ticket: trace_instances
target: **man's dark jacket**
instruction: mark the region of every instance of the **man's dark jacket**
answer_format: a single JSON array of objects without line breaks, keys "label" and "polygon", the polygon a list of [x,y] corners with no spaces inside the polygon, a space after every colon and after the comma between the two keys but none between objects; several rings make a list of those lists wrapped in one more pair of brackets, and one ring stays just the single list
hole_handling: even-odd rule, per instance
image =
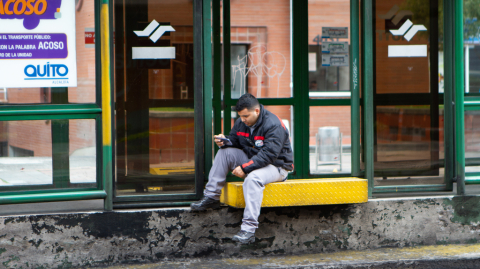
[{"label": "man's dark jacket", "polygon": [[241,165],[243,171],[247,174],[255,170],[266,166],[272,164],[277,167],[281,167],[288,171],[293,171],[293,154],[289,137],[289,133],[281,119],[279,117],[265,109],[261,104],[260,113],[252,135],[250,129],[246,124],[242,122],[241,118],[237,119],[228,137],[231,141],[233,145],[229,147],[241,148],[246,154],[250,160]]}]

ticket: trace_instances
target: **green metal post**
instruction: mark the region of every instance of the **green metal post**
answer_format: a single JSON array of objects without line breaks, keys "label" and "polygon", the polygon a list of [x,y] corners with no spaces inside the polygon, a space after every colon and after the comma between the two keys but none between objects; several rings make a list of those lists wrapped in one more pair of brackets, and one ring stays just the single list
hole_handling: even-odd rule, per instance
[{"label": "green metal post", "polygon": [[[205,92],[210,90],[212,88],[204,89],[205,84],[204,80],[205,76],[205,71],[209,69],[205,64],[205,60],[210,60],[204,58],[205,48],[205,42],[211,43],[211,39],[205,40],[205,36],[203,15],[205,14],[203,0],[193,0],[194,24],[194,45],[193,51],[194,53],[194,86],[195,90],[194,99],[194,107],[195,115],[194,122],[195,128],[194,133],[195,141],[205,141],[205,119],[206,119],[204,102],[205,100]],[[203,195],[203,193],[205,178],[205,154],[205,143],[195,143],[195,188],[196,198],[200,199]],[[208,5],[208,13],[210,10],[210,5]],[[208,21],[206,25],[210,25],[210,21]],[[211,117],[211,113],[207,114]]]},{"label": "green metal post", "polygon": [[463,48],[464,50],[463,37],[463,1],[457,0],[455,3],[455,28],[454,35],[455,61],[454,65],[455,69],[455,122],[456,145],[455,147],[456,157],[456,167],[457,189],[457,195],[465,195],[465,159],[464,116],[464,55]]},{"label": "green metal post", "polygon": [[221,20],[220,5],[220,0],[212,0],[212,14],[213,22],[212,20],[213,42],[213,95],[214,119],[214,133],[218,134],[222,132],[222,128],[221,127],[222,123],[221,112],[222,108],[221,85],[222,78],[221,77],[221,63],[222,59],[221,54],[221,30],[220,24]]},{"label": "green metal post", "polygon": [[[52,120],[51,123],[52,151],[52,169],[53,183],[55,188],[65,188],[69,187],[70,180],[69,157],[69,120],[65,119],[60,120]],[[68,88],[64,87],[59,87],[57,88],[51,88],[51,100],[52,104],[68,104]]]},{"label": "green metal post", "polygon": [[205,167],[205,179],[208,180],[207,176],[212,165],[212,148],[213,144],[211,136],[213,131],[212,120],[213,103],[212,102],[213,93],[212,88],[212,23],[211,6],[212,0],[203,0],[203,50],[204,58],[203,56],[204,64],[203,62],[204,78],[203,80],[204,84],[204,101],[205,139],[204,143],[205,147],[204,157]]},{"label": "green metal post", "polygon": [[294,120],[294,152],[295,174],[289,178],[307,178],[309,173],[309,134],[308,130],[309,120],[308,70],[308,1],[292,1],[292,9],[293,17],[292,21],[293,37],[292,36],[293,44],[293,78]]},{"label": "green metal post", "polygon": [[69,151],[69,119],[62,119],[60,120],[51,120],[52,142],[52,161],[53,179],[53,183],[55,188],[68,188],[70,183]]},{"label": "green metal post", "polygon": [[107,194],[104,200],[104,209],[108,211],[113,210],[113,166],[112,161],[113,157],[112,140],[112,132],[113,128],[112,121],[113,108],[112,101],[112,90],[111,83],[112,79],[111,74],[111,68],[112,68],[110,60],[112,54],[111,49],[112,45],[110,41],[112,35],[113,29],[112,21],[110,19],[110,15],[109,0],[102,0],[100,10],[100,36],[101,56],[96,59],[101,61],[102,77],[101,83],[102,99],[102,115],[103,167],[103,186],[106,193]]},{"label": "green metal post", "polygon": [[224,133],[227,134],[230,132],[231,126],[231,106],[229,105],[231,98],[231,45],[230,12],[230,0],[223,0],[223,32],[224,66],[224,105],[225,103],[224,112]]},{"label": "green metal post", "polygon": [[351,103],[351,174],[356,177],[360,176],[360,118],[359,111],[360,113],[359,76],[359,4],[359,0],[350,0],[350,27],[351,31],[350,42],[350,49],[351,53],[350,62],[350,75]]},{"label": "green metal post", "polygon": [[365,175],[368,180],[368,196],[372,197],[374,185],[374,121],[373,92],[373,32],[373,11],[372,0],[364,0],[362,7],[362,40],[363,44],[362,49],[363,49],[362,60],[362,77],[363,101],[363,106],[365,118],[364,117],[365,139],[364,149],[365,155]]},{"label": "green metal post", "polygon": [[[445,164],[445,183],[448,190],[453,190],[453,179],[455,175],[454,158],[454,116],[453,106],[454,72],[453,66],[454,52],[453,39],[454,22],[453,18],[454,16],[453,12],[444,12],[444,150],[445,158],[444,156]],[[453,0],[444,0],[444,10],[449,11],[453,10]]]}]

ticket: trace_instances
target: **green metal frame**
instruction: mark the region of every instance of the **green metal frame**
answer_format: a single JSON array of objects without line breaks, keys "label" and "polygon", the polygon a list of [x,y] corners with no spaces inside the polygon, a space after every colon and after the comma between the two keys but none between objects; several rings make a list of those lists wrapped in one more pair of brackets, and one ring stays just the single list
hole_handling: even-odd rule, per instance
[{"label": "green metal frame", "polygon": [[[194,25],[198,26],[194,28],[194,42],[197,46],[194,45],[194,86],[195,90],[194,99],[194,109],[195,113],[194,122],[195,127],[194,132],[195,141],[205,141],[206,126],[205,122],[206,118],[205,107],[205,85],[209,86],[211,81],[205,71],[209,66],[206,62],[210,61],[209,53],[211,50],[208,45],[211,42],[210,31],[205,31],[206,25],[210,24],[209,20],[210,16],[210,5],[209,1],[203,0],[194,0],[193,3]],[[195,199],[203,198],[203,192],[205,179],[205,175],[204,171],[205,167],[205,159],[201,153],[205,152],[205,144],[200,142],[201,143],[195,143],[194,150],[201,154],[195,154]],[[200,42],[195,42],[196,38]],[[207,114],[211,117],[211,112]],[[208,10],[205,9],[208,4]],[[204,15],[207,15],[206,21]]]},{"label": "green metal frame", "polygon": [[[212,64],[212,0],[203,0],[203,70],[204,74],[203,85],[203,91],[204,97],[203,101],[204,111],[204,120],[205,124],[204,129],[204,143],[205,153],[204,164],[205,178],[209,173],[212,163],[212,152],[213,142],[210,138],[213,132],[213,123],[212,125],[213,117],[213,97]],[[200,184],[203,189],[203,182]]]},{"label": "green metal frame", "polygon": [[[464,111],[480,111],[480,94],[476,93],[465,93],[465,89],[462,89],[464,94],[464,101],[463,103],[464,107]],[[465,170],[461,170],[464,174],[465,180],[465,185],[480,184],[480,172],[465,172]],[[475,163],[479,161],[478,158],[464,158],[463,169],[467,166],[469,161],[476,161]],[[460,144],[465,144],[465,132],[462,132],[463,141],[456,141]],[[463,18],[462,16],[461,21],[459,17],[457,20],[463,24]],[[457,16],[463,15],[463,11],[459,15],[456,11]],[[466,70],[461,70],[464,72]],[[478,164],[473,164],[476,166]],[[460,37],[459,38],[460,41]]]},{"label": "green metal frame", "polygon": [[[464,107],[464,111],[479,111],[480,109],[480,97],[476,96],[465,95]],[[465,184],[480,184],[480,172],[465,172]],[[469,165],[468,163],[472,161],[476,162],[475,163],[474,166],[478,166],[476,163],[480,161],[479,158],[465,158],[465,167]]]},{"label": "green metal frame", "polygon": [[[109,85],[102,86],[102,92],[97,91],[97,95],[99,95],[102,102],[106,104],[103,113],[106,119],[109,119],[110,122],[102,120],[102,128],[106,125],[104,132],[102,132],[103,137],[103,158],[102,165],[103,171],[102,182],[98,182],[98,185],[102,184],[103,189],[106,191],[107,195],[104,201],[104,208],[107,212],[113,210],[113,184],[115,172],[115,167],[113,157],[115,154],[114,142],[115,138],[114,132],[115,128],[115,111],[114,94],[115,90],[113,85],[115,85],[114,70],[114,46],[114,22],[113,18],[114,10],[113,0],[103,0],[103,5],[107,5],[109,17],[104,19],[108,21],[108,35],[102,37],[108,42],[110,65],[104,68],[109,70],[108,78],[106,74],[101,74],[105,79],[109,79]],[[103,94],[108,95],[109,99],[105,100],[102,96]],[[109,132],[106,131],[109,127]],[[107,109],[108,106],[111,109]]]},{"label": "green metal frame", "polygon": [[289,178],[308,178],[309,170],[309,128],[310,114],[308,90],[308,39],[308,1],[292,1],[292,12],[293,16],[292,21],[293,25],[292,30],[293,38],[293,98],[295,101],[294,108],[294,153],[295,173]]},{"label": "green metal frame", "polygon": [[[221,89],[222,85],[221,67],[222,63],[221,64],[222,59],[221,54],[222,54],[221,47],[221,29],[220,24],[221,20],[220,7],[220,0],[212,0],[212,19],[213,61],[213,91],[212,102],[214,118],[213,126],[214,130],[214,134],[220,134],[222,130],[222,95]],[[206,155],[206,158],[213,159],[213,156]],[[209,149],[207,154],[211,154],[210,153],[211,146]],[[215,146],[215,152],[218,150]],[[209,166],[206,172],[210,170]]]},{"label": "green metal frame", "polygon": [[456,132],[455,141],[455,153],[456,157],[455,161],[456,167],[457,195],[465,195],[465,159],[464,114],[464,57],[463,18],[463,1],[454,1],[454,12],[455,16],[454,31],[454,53],[455,81],[454,79],[455,87],[455,134]]},{"label": "green metal frame", "polygon": [[[454,108],[453,104],[454,88],[454,81],[455,75],[453,66],[454,44],[453,40],[454,18],[452,12],[444,12],[444,95],[444,149],[445,155],[444,159],[445,167],[445,182],[449,190],[453,190],[453,180],[455,172],[455,168],[454,163],[455,159],[454,150],[454,139],[455,135],[454,126]],[[444,11],[453,10],[453,1],[449,0],[444,0]]]},{"label": "green metal frame", "polygon": [[361,65],[362,66],[361,75],[362,97],[363,101],[362,112],[364,116],[363,119],[363,145],[365,165],[365,176],[368,181],[368,197],[372,197],[374,186],[374,122],[373,99],[373,40],[374,36],[373,31],[373,11],[372,0],[362,0],[362,11],[361,15],[362,21],[362,42]]},{"label": "green metal frame", "polygon": [[[211,137],[208,133],[212,131],[212,127],[208,125],[212,118],[212,95],[211,91],[212,85],[210,66],[211,56],[211,25],[210,0],[193,0],[193,19],[194,31],[193,35],[194,53],[194,84],[195,92],[193,101],[195,113],[194,123],[195,127],[194,135],[197,142],[202,141],[199,143],[195,143],[195,191],[191,193],[170,194],[148,195],[129,195],[113,196],[113,208],[123,208],[170,205],[183,204],[180,201],[196,200],[202,197],[205,180],[207,172],[203,171],[211,161],[209,163],[208,153],[205,153],[204,147],[212,144],[212,141],[205,141],[205,136]],[[163,100],[170,104],[172,100]]]},{"label": "green metal frame", "polygon": [[350,62],[350,80],[351,98],[350,98],[351,114],[351,175],[355,177],[361,177],[360,160],[360,136],[361,132],[360,123],[360,67],[360,28],[360,0],[350,0],[350,20],[351,42],[350,49],[351,53]]},{"label": "green metal frame", "polygon": [[[445,0],[445,10],[455,10],[455,12],[444,12],[445,41],[445,95],[439,95],[439,102],[445,104],[444,142],[445,148],[445,184],[432,185],[384,186],[374,186],[374,126],[373,93],[374,80],[373,67],[373,19],[372,0],[350,0],[351,21],[350,72],[351,98],[321,99],[309,99],[308,94],[308,60],[307,56],[308,46],[308,1],[292,1],[293,25],[293,96],[289,98],[259,98],[260,102],[265,105],[288,105],[293,107],[295,122],[293,129],[295,134],[294,141],[295,172],[289,178],[337,177],[351,174],[341,174],[313,175],[309,173],[308,132],[304,132],[305,126],[309,126],[309,108],[315,106],[351,106],[352,167],[351,176],[363,176],[368,179],[368,192],[370,198],[374,193],[429,191],[451,191],[453,187],[453,178],[459,179],[459,194],[463,192],[462,188],[464,176],[461,159],[464,154],[464,138],[459,130],[463,128],[463,107],[448,104],[463,102],[459,93],[463,93],[463,80],[458,79],[463,72],[462,53],[463,44],[461,38],[463,23],[460,1]],[[212,103],[215,134],[221,132],[228,133],[231,127],[231,109],[237,100],[231,99],[230,40],[230,0],[223,1],[223,45],[223,64],[225,71],[223,75],[224,86],[223,99],[221,87],[222,83],[220,56],[221,52],[220,29],[220,0],[212,0],[213,22],[212,26],[213,38],[213,90]],[[480,100],[468,104],[466,110],[480,109]],[[364,161],[365,169],[361,168],[361,154]],[[210,151],[206,155],[207,160],[212,158]],[[228,181],[235,181],[239,179],[229,178]],[[359,125],[361,114],[363,125]],[[222,109],[225,113],[222,122]]]},{"label": "green metal frame", "polygon": [[[101,50],[102,43],[100,35],[96,35],[95,45],[96,63],[96,98],[95,103],[68,103],[68,89],[64,87],[52,88],[52,104],[12,104],[0,105],[0,121],[47,120],[52,120],[52,156],[53,180],[52,184],[19,186],[0,186],[0,204],[25,203],[63,201],[93,199],[106,199],[108,195],[108,190],[105,190],[105,184],[103,174],[104,169],[108,166],[104,157],[102,145],[102,90],[102,63],[99,57]],[[91,119],[96,121],[96,183],[82,184],[70,184],[69,173],[68,153],[69,141],[68,123],[69,119]],[[95,31],[101,34],[100,11],[103,4],[108,4],[108,0],[95,0]],[[106,200],[106,209],[108,209],[108,201]]]},{"label": "green metal frame", "polygon": [[[330,178],[361,175],[360,166],[360,115],[354,111],[359,111],[359,88],[359,69],[359,0],[351,0],[351,56],[351,74],[357,71],[356,83],[351,79],[352,98],[312,99],[308,96],[308,41],[308,1],[291,1],[293,18],[292,25],[293,80],[293,96],[289,98],[259,98],[259,102],[264,105],[277,106],[292,106],[295,121],[293,125],[294,139],[293,143],[294,151],[295,171],[289,175],[289,179],[314,178]],[[309,163],[309,131],[305,132],[305,126],[309,126],[310,106],[351,106],[352,130],[352,173],[320,174],[310,174]],[[213,111],[214,133],[221,133],[223,124],[223,133],[228,133],[231,128],[231,112],[238,99],[231,99],[230,32],[230,0],[223,0],[223,64],[224,68],[223,79],[221,75],[221,55],[220,24],[220,0],[212,0],[212,14],[213,20],[212,24],[213,44],[213,100],[212,105]],[[207,150],[205,154],[206,160],[212,160],[211,151]],[[227,178],[227,181],[242,181],[234,176]],[[222,78],[223,80],[223,99],[222,96]],[[211,146],[206,145],[206,149],[210,150]],[[210,169],[208,164],[206,170]],[[209,107],[205,106],[208,112]],[[355,139],[353,134],[357,134]],[[219,150],[215,146],[215,151]],[[208,118],[206,121],[209,125]]]},{"label": "green metal frame", "polygon": [[223,96],[224,104],[223,108],[224,112],[223,117],[223,121],[224,133],[228,133],[231,129],[231,105],[229,105],[228,101],[231,100],[231,40],[231,34],[230,27],[231,29],[230,16],[230,0],[222,0],[223,14],[223,63],[224,69],[223,86],[224,84],[223,90],[224,98]]},{"label": "green metal frame", "polygon": [[[25,185],[1,186],[1,195],[11,195],[19,191],[27,193],[34,191],[42,190],[45,192],[50,192],[54,190],[60,190],[71,191],[72,186],[76,190],[87,190],[91,189],[104,190],[102,179],[102,169],[101,162],[102,158],[101,129],[101,114],[55,114],[51,115],[30,115],[8,116],[0,116],[0,121],[15,121],[38,120],[52,120],[52,158],[53,180],[52,184],[32,185]],[[65,159],[65,151],[64,146],[68,146],[68,132],[68,120],[75,120],[78,119],[88,119],[95,120],[96,130],[96,151],[97,149],[96,183],[76,184],[69,183],[68,164],[68,155]],[[57,126],[61,120],[67,121],[63,126]],[[57,135],[53,132],[57,129]]]},{"label": "green metal frame", "polygon": [[[398,192],[442,191],[452,191],[454,178],[457,180],[457,194],[464,194],[465,187],[464,160],[464,131],[463,84],[463,1],[444,0],[444,27],[444,55],[445,93],[439,95],[439,102],[444,104],[444,141],[445,155],[444,162],[445,172],[444,176],[445,184],[429,185],[380,186],[373,186],[373,181],[373,177],[366,173],[369,180],[369,186],[372,186],[375,193]],[[365,150],[367,154],[366,160],[373,160],[373,156],[368,158],[368,154],[369,146]],[[367,161],[366,165],[371,167],[373,174],[373,162],[369,166]],[[372,10],[364,5],[364,11]],[[367,25],[363,30],[373,29]],[[368,43],[368,40],[363,39],[362,44]],[[369,134],[365,132],[366,139],[369,140]],[[367,60],[371,58],[364,54],[361,58],[367,57]],[[372,0],[366,0],[363,4],[368,4],[367,2]],[[366,126],[364,128],[368,131],[370,128]],[[365,107],[369,107],[364,101]],[[372,178],[372,184],[370,184],[370,178]],[[368,121],[363,124],[368,125]],[[477,105],[473,104],[472,108]]]}]

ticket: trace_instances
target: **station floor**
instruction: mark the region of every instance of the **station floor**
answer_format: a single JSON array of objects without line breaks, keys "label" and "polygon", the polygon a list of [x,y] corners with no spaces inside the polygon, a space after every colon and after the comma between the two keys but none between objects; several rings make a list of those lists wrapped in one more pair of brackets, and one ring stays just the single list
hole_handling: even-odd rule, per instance
[{"label": "station floor", "polygon": [[250,268],[254,269],[259,268],[416,268],[433,268],[437,269],[446,268],[480,268],[480,244],[473,244],[469,245],[444,245],[401,248],[385,248],[373,250],[357,251],[344,251],[332,253],[324,253],[293,256],[282,256],[247,259],[225,259],[209,260],[203,259],[179,261],[164,261],[156,263],[139,265],[126,265],[106,267],[112,269],[140,269],[167,268],[171,269],[184,268],[202,269],[200,268],[213,269],[227,268],[231,269]]}]

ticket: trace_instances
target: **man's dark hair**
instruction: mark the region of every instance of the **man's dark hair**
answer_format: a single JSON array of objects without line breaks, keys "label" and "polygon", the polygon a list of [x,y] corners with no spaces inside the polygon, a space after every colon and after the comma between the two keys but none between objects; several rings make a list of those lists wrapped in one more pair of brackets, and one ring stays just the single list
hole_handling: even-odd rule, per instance
[{"label": "man's dark hair", "polygon": [[260,107],[260,105],[256,97],[249,93],[246,93],[240,97],[235,107],[235,109],[238,113],[246,108],[250,111]]}]

